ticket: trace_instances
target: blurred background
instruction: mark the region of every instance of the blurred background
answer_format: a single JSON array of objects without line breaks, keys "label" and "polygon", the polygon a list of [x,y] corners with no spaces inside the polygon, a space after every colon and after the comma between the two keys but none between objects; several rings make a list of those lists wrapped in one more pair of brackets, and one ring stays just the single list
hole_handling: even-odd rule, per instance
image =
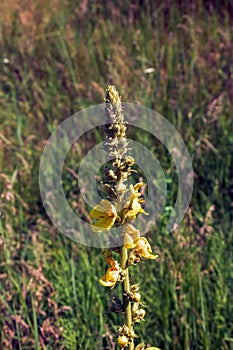
[{"label": "blurred background", "polygon": [[[149,236],[153,249],[160,257],[157,263],[145,262],[134,269],[134,283],[141,283],[142,296],[148,306],[146,321],[135,328],[140,340],[165,350],[233,350],[233,231],[232,224],[233,182],[233,135],[232,131],[233,117],[233,4],[231,0],[217,1],[156,1],[37,0],[2,0],[0,15],[0,115],[1,121],[0,144],[1,213],[0,264],[0,349],[7,350],[93,349],[115,350],[117,325],[123,324],[121,316],[107,313],[110,291],[99,285],[98,279],[107,271],[100,249],[84,247],[70,240],[58,232],[47,217],[40,198],[38,172],[41,155],[47,139],[59,124],[73,113],[92,105],[102,103],[107,83],[115,84],[124,101],[137,103],[156,110],[167,118],[176,128],[184,140],[191,156],[195,175],[195,187],[189,210],[178,229],[170,234],[165,233],[166,224],[176,197],[178,183],[172,160],[162,145],[145,133],[135,130],[132,137],[155,153],[166,175],[168,194],[165,209]],[[85,135],[69,152],[63,171],[63,185],[69,202],[81,217],[89,220],[88,211],[80,195],[77,183],[77,170],[84,154],[101,140],[102,134],[98,131]]]}]

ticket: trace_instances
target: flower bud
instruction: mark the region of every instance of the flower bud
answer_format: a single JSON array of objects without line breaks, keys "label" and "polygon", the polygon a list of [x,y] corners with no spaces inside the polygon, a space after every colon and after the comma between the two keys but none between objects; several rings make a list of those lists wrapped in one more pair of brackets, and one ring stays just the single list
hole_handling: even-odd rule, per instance
[{"label": "flower bud", "polygon": [[142,320],[144,320],[145,314],[146,313],[144,309],[139,309],[138,312],[138,317]]},{"label": "flower bud", "polygon": [[129,344],[129,340],[128,337],[127,337],[124,335],[118,337],[118,342],[119,346],[123,348],[127,346]]},{"label": "flower bud", "polygon": [[140,302],[141,298],[141,294],[139,293],[134,293],[132,296],[132,300],[136,302]]}]

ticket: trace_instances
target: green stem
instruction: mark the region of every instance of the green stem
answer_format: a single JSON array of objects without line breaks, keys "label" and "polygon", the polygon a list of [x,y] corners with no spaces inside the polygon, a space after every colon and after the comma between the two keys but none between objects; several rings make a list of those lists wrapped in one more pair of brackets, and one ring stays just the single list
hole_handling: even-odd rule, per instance
[{"label": "green stem", "polygon": [[[123,298],[122,296],[123,301],[124,317],[124,321],[125,325],[129,328],[129,331],[133,331],[132,320],[131,304],[130,302],[127,295],[130,290],[129,273],[129,271],[127,265],[128,254],[127,249],[123,246],[122,245],[120,253],[121,259],[121,266],[122,268],[125,272],[125,277],[122,286],[122,290]],[[133,350],[134,348],[134,341],[132,340],[128,346],[128,350]]]}]

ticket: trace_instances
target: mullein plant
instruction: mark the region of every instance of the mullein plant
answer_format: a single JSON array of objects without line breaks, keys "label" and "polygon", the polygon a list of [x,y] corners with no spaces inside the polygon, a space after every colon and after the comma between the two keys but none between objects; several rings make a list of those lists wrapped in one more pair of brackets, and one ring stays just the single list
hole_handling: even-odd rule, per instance
[{"label": "mullein plant", "polygon": [[[129,276],[129,267],[137,264],[145,259],[156,260],[158,256],[152,254],[151,246],[145,237],[142,237],[139,230],[134,227],[132,223],[140,213],[147,215],[142,207],[143,199],[140,190],[144,185],[144,183],[129,184],[128,178],[131,174],[133,170],[134,160],[128,153],[128,143],[126,135],[126,121],[125,123],[120,97],[115,86],[108,86],[106,90],[105,105],[105,113],[106,121],[104,127],[106,138],[104,142],[104,146],[107,160],[102,181],[102,187],[105,194],[105,198],[91,210],[90,214],[93,220],[92,226],[93,232],[109,231],[109,237],[111,237],[111,230],[114,226],[122,228],[123,245],[117,249],[115,248],[103,250],[106,264],[109,266],[105,274],[99,280],[102,286],[114,289],[118,283],[122,285],[122,298],[113,297],[109,306],[111,311],[124,315],[124,324],[119,328],[117,342],[121,349],[128,350],[143,350],[147,347],[144,343],[140,343],[135,348],[134,341],[137,336],[134,330],[134,325],[144,320],[145,314],[144,305],[141,300],[140,288],[139,284],[131,284]],[[150,347],[146,350],[158,350],[158,348]]]}]

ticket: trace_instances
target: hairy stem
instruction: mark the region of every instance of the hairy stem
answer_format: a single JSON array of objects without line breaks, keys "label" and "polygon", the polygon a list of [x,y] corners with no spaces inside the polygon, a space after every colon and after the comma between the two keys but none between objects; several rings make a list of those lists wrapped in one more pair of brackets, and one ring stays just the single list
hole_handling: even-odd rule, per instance
[{"label": "hairy stem", "polygon": [[[129,328],[129,331],[132,331],[132,322],[131,303],[129,302],[128,295],[127,297],[129,290],[130,292],[129,272],[127,265],[128,254],[127,249],[123,246],[122,246],[120,251],[121,261],[121,266],[122,268],[125,272],[125,277],[122,286],[122,292],[123,296],[122,297],[123,301],[124,315],[124,321],[125,325]],[[133,350],[134,348],[134,341],[132,340],[128,346],[128,350]]]}]

